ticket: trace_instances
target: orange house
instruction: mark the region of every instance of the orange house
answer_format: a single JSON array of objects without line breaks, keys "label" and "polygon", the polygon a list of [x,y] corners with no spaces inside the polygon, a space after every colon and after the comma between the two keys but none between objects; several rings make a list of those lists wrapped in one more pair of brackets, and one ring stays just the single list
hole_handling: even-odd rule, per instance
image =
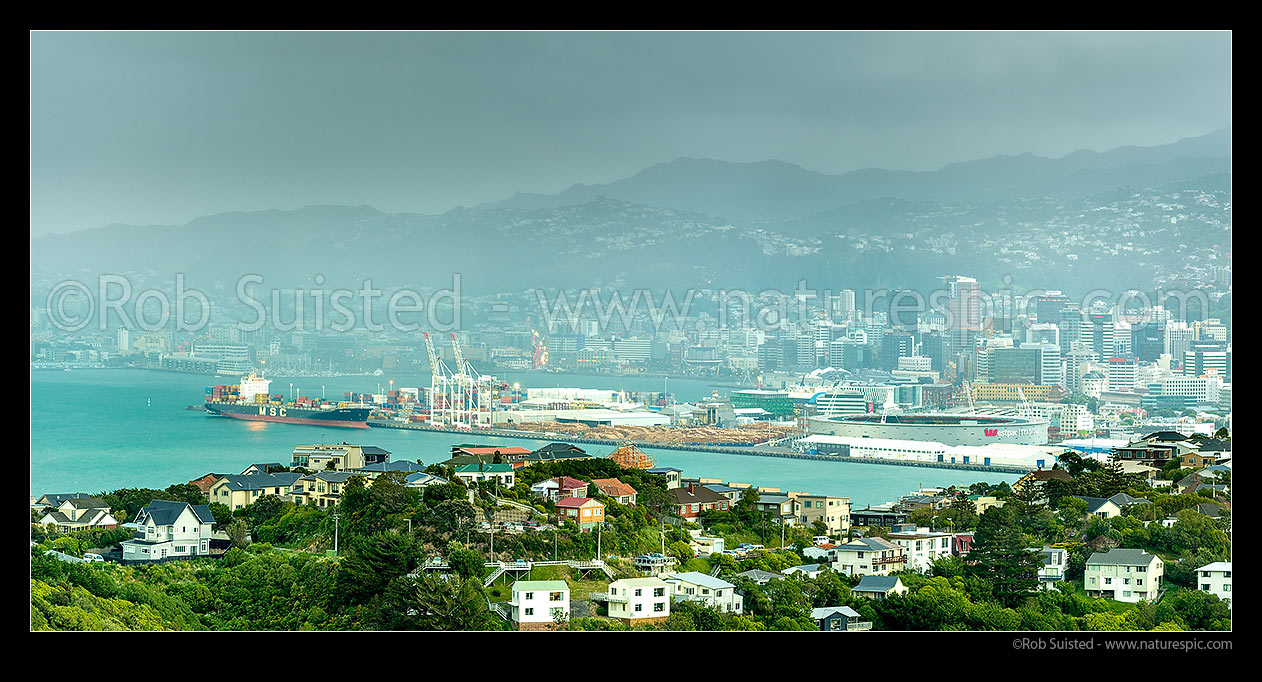
[{"label": "orange house", "polygon": [[581,530],[586,531],[604,522],[604,505],[595,499],[583,497],[566,497],[556,501],[556,507],[560,518],[576,522]]}]

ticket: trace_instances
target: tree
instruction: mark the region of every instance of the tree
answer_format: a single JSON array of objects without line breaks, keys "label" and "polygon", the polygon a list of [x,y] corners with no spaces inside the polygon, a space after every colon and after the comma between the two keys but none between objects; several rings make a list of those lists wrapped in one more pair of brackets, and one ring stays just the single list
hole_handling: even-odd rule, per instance
[{"label": "tree", "polygon": [[481,580],[485,573],[485,563],[481,554],[474,550],[465,547],[462,543],[451,541],[448,545],[448,554],[447,558],[448,564],[456,575],[466,578],[474,578]]},{"label": "tree", "polygon": [[240,520],[235,520],[225,528],[233,547],[244,547],[248,542],[248,529],[245,523]]},{"label": "tree", "polygon": [[978,562],[969,568],[973,574],[986,578],[993,584],[997,598],[1006,606],[1015,606],[1038,587],[1038,571],[1041,564],[1036,554],[1026,549],[1013,505],[989,508],[980,518],[975,536],[974,546],[968,557],[971,562]]}]

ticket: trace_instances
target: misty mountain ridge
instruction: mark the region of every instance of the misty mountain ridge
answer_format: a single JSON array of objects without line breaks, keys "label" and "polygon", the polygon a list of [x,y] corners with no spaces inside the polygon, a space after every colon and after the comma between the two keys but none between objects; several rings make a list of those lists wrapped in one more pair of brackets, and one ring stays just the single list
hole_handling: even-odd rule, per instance
[{"label": "misty mountain ridge", "polygon": [[692,210],[739,223],[761,222],[800,219],[847,204],[880,198],[940,201],[994,201],[1046,195],[1066,199],[1079,198],[1125,185],[1162,184],[1230,169],[1230,128],[1153,147],[1124,146],[1103,152],[1079,149],[1055,160],[1029,153],[948,164],[935,171],[904,171],[870,168],[832,176],[782,161],[733,162],[685,157],[646,168],[631,177],[604,184],[578,184],[553,195],[520,193],[502,201],[480,204],[480,208],[545,208],[582,203],[602,196],[655,206]]}]

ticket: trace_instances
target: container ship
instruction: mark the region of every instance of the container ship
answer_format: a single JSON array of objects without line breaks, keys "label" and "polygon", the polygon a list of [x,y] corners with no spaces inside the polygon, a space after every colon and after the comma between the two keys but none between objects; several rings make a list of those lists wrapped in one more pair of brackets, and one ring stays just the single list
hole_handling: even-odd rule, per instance
[{"label": "container ship", "polygon": [[219,385],[207,388],[204,406],[207,411],[216,415],[244,420],[316,425],[328,427],[359,428],[368,428],[367,420],[372,409],[368,406],[343,402],[334,404],[300,395],[296,400],[287,402],[283,400],[283,396],[269,394],[271,381],[252,374],[243,378],[239,385]]}]

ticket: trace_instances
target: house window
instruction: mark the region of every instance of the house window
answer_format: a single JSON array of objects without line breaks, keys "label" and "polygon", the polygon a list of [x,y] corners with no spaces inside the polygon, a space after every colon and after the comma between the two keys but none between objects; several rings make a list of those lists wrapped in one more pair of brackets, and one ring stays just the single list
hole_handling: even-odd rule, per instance
[{"label": "house window", "polygon": [[634,596],[638,597],[642,595],[642,589],[638,588],[637,587],[634,591]]},{"label": "house window", "polygon": [[653,592],[653,597],[660,597],[664,596],[664,588],[655,588]]},{"label": "house window", "polygon": [[664,612],[665,608],[665,604],[663,602],[659,602],[654,604],[654,612]]},{"label": "house window", "polygon": [[563,601],[563,592],[551,592],[549,596],[549,601]]},{"label": "house window", "polygon": [[526,608],[525,611],[525,615],[530,616],[534,615],[534,609],[532,608]]},{"label": "house window", "polygon": [[533,592],[526,592],[525,595],[525,599],[529,601],[529,600],[533,600]]},{"label": "house window", "polygon": [[642,607],[643,605],[639,603],[637,603],[634,608],[634,612],[638,612],[642,611]]}]

